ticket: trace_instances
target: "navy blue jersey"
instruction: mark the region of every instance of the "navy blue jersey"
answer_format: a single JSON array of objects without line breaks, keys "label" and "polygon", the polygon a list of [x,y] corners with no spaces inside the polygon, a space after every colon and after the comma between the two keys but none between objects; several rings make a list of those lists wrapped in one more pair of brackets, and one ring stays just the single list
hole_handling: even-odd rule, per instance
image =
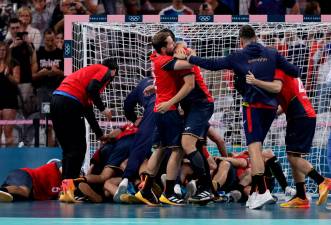
[{"label": "navy blue jersey", "polygon": [[147,77],[140,81],[136,87],[129,93],[124,102],[124,112],[127,119],[133,122],[137,120],[137,116],[135,112],[135,108],[137,104],[143,107],[144,109],[145,110],[150,107],[153,109],[155,102],[155,94],[153,94],[149,96],[145,96],[143,92],[146,87],[150,85],[153,85],[153,81],[154,81],[151,77]]},{"label": "navy blue jersey", "polygon": [[245,80],[246,74],[250,71],[254,74],[256,78],[265,81],[272,81],[275,73],[275,69],[278,68],[284,71],[288,74],[294,77],[298,77],[299,73],[298,67],[290,63],[275,49],[265,47],[258,43],[251,43],[241,50],[239,50],[223,58],[209,59],[204,59],[194,56],[190,57],[189,62],[208,70],[215,71],[225,69],[229,69],[233,70],[238,81],[241,82],[240,86],[242,90],[238,90],[243,96],[245,102],[252,103],[263,103],[272,106],[277,106],[276,95],[268,92],[255,86],[246,84]]}]

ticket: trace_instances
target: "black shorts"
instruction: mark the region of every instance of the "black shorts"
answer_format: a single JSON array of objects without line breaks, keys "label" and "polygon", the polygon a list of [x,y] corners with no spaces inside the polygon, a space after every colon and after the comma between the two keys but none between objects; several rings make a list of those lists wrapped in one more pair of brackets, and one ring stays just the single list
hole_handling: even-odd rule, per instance
[{"label": "black shorts", "polygon": [[285,141],[286,147],[286,151],[292,153],[297,153],[305,155],[308,155],[310,151],[315,132],[316,124],[316,118],[313,118],[304,117],[300,118],[296,118],[288,121],[287,125]]},{"label": "black shorts", "polygon": [[10,172],[9,173],[4,182],[2,185],[2,187],[13,186],[24,186],[32,190],[33,184],[31,176],[26,171],[19,169],[17,169]]}]

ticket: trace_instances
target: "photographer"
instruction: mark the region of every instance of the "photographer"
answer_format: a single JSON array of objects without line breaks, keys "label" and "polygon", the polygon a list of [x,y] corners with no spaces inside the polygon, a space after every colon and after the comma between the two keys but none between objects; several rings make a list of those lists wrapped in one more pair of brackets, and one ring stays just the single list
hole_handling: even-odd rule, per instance
[{"label": "photographer", "polygon": [[51,21],[50,26],[51,27],[57,32],[61,30],[64,30],[64,15],[91,15],[91,12],[88,11],[83,3],[78,0],[61,0],[59,4],[55,9],[53,13]]},{"label": "photographer", "polygon": [[[50,102],[51,97],[52,93],[59,85],[64,78],[63,69],[63,51],[57,48],[55,40],[55,32],[51,29],[47,29],[44,34],[44,46],[40,47],[37,53],[38,72],[32,75],[33,83],[37,93],[37,107],[39,112],[41,108],[42,102]],[[54,146],[55,142],[52,133],[53,133],[51,127],[48,131],[48,146]]]},{"label": "photographer", "polygon": [[201,4],[199,8],[199,15],[213,15],[214,13],[214,11],[212,7],[209,3],[205,2],[206,3]]},{"label": "photographer", "polygon": [[[30,115],[36,111],[35,97],[33,92],[32,81],[32,74],[37,72],[38,66],[36,60],[36,52],[33,46],[33,44],[28,41],[27,32],[21,32],[22,28],[20,22],[17,18],[12,18],[9,22],[9,32],[11,33],[12,39],[6,41],[10,49],[11,57],[17,61],[21,69],[21,74],[19,82],[19,88],[22,99],[23,105],[22,109],[24,117],[26,118]],[[27,144],[27,140],[23,141]],[[25,139],[25,133],[23,139]]]}]

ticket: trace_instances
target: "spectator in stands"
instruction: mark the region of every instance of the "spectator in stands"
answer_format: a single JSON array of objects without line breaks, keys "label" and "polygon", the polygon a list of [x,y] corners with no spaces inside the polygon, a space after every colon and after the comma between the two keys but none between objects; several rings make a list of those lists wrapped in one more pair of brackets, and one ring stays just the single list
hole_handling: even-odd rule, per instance
[{"label": "spectator in stands", "polygon": [[321,10],[320,6],[318,2],[314,0],[315,1],[308,1],[305,7],[304,14],[305,15],[319,15],[321,14]]},{"label": "spectator in stands", "polygon": [[[237,11],[233,8],[231,8],[230,4],[227,4],[231,2],[227,0],[205,0],[206,3],[210,4],[213,10],[215,15],[228,15],[237,14],[239,14],[234,12]],[[238,1],[234,0],[233,3],[237,2]]]},{"label": "spectator in stands", "polygon": [[[56,45],[55,38],[55,32],[51,29],[45,30],[44,39],[44,46],[40,47],[37,53],[38,73],[33,74],[34,87],[36,88],[37,98],[37,108],[39,112],[43,102],[50,102],[52,93],[59,85],[64,78],[63,67],[63,50],[58,49]],[[48,134],[48,146],[55,146],[55,141],[53,137],[53,133],[51,127],[49,127]]]},{"label": "spectator in stands", "polygon": [[[330,15],[331,13],[331,1],[327,0],[313,0],[316,1],[320,4],[319,5],[321,10],[321,14],[326,14]],[[307,0],[309,1],[311,0]]]},{"label": "spectator in stands", "polygon": [[[54,5],[52,4],[46,4],[46,0],[32,0],[33,4],[32,11],[32,21],[31,26],[37,28],[40,32],[43,35],[47,28],[48,29],[50,24],[49,21],[51,20],[54,9]],[[41,43],[43,43],[43,36],[42,37]]]},{"label": "spectator in stands", "polygon": [[60,0],[60,2],[55,8],[51,18],[50,27],[54,29],[56,33],[57,32],[61,30],[64,30],[64,15],[83,15],[88,14],[88,15],[92,14],[87,9],[83,3],[78,0]]},{"label": "spectator in stands", "polygon": [[141,0],[141,10],[142,14],[155,14],[155,9],[151,2],[148,0]]},{"label": "spectator in stands", "polygon": [[190,15],[194,14],[193,10],[183,4],[183,0],[172,0],[172,5],[169,6],[160,11],[159,15],[171,16],[186,15]]},{"label": "spectator in stands", "polygon": [[33,92],[32,81],[32,74],[36,72],[38,67],[36,60],[36,52],[33,46],[29,41],[27,37],[27,32],[21,32],[22,28],[21,29],[20,21],[16,18],[12,18],[9,23],[9,29],[11,33],[12,39],[7,42],[10,48],[11,57],[16,60],[17,60],[20,66],[21,70],[21,74],[19,84],[20,93],[22,98],[23,104],[23,113],[26,118],[34,112],[35,112],[35,104],[34,100],[35,100]]},{"label": "spectator in stands", "polygon": [[239,15],[249,15],[249,11],[251,0],[239,0]]},{"label": "spectator in stands", "polygon": [[57,48],[62,50],[63,49],[64,41],[64,36],[63,31],[59,31],[61,32],[57,32],[56,35],[56,46]]},{"label": "spectator in stands", "polygon": [[[13,59],[9,57],[9,51],[8,47],[4,42],[0,42],[0,120],[15,120],[18,107],[18,89],[17,85],[20,79],[20,68],[17,62],[13,60]],[[5,136],[5,146],[11,146],[14,144],[13,129],[13,125],[0,126],[0,137],[3,131]],[[1,145],[1,138],[0,139],[0,147]]]},{"label": "spectator in stands", "polygon": [[212,7],[209,3],[205,2],[206,3],[201,4],[199,8],[199,15],[213,15],[214,13],[214,11]]},{"label": "spectator in stands", "polygon": [[5,38],[7,31],[7,26],[11,15],[13,14],[12,9],[8,4],[6,5],[2,5],[2,7],[0,3],[0,41],[3,41]]},{"label": "spectator in stands", "polygon": [[16,36],[19,31],[20,33],[21,27],[20,21],[16,18],[13,18],[9,20],[8,25],[8,29],[7,33],[10,34],[7,36],[9,37],[5,39],[7,46],[10,46],[12,43],[15,38],[16,40]]},{"label": "spectator in stands", "polygon": [[278,15],[283,15],[287,14],[287,9],[291,9],[289,14],[300,14],[300,10],[299,5],[296,0],[285,0],[281,1],[275,0],[251,0],[250,5],[249,14],[257,14]]},{"label": "spectator in stands", "polygon": [[[22,28],[22,31],[28,32],[28,38],[29,42],[33,43],[35,49],[38,50],[40,46],[41,42],[41,35],[39,30],[31,26],[32,18],[32,13],[29,7],[22,7],[17,11],[18,19],[20,20]],[[8,33],[7,36],[10,36],[10,33]]]},{"label": "spectator in stands", "polygon": [[141,10],[138,0],[127,0],[125,4],[126,10],[128,15],[137,15],[141,14]]},{"label": "spectator in stands", "polygon": [[92,14],[98,14],[99,10],[98,7],[98,0],[84,0],[84,5],[85,5],[87,10]]},{"label": "spectator in stands", "polygon": [[101,1],[103,5],[105,10],[105,14],[109,15],[118,14],[125,14],[125,9],[124,5],[123,0],[112,1],[106,0],[101,0]]}]

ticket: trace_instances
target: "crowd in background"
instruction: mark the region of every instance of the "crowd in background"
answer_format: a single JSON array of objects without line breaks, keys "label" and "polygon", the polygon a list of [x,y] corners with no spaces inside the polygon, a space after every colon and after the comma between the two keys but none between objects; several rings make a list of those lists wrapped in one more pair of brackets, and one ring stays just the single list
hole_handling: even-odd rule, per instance
[{"label": "crowd in background", "polygon": [[[331,14],[331,1],[321,0],[286,0],[282,1],[270,0],[195,0],[188,1],[176,0],[80,0],[0,0],[0,120],[6,120],[43,118],[41,111],[41,102],[49,102],[51,94],[64,77],[63,70],[63,49],[64,15],[83,14],[132,14],[158,14],[171,16],[197,14],[205,15],[224,14],[246,15],[251,14],[303,14],[310,15]],[[312,72],[314,65],[322,63],[326,65],[324,54],[329,53],[325,51],[320,53],[321,46],[329,46],[323,49],[331,49],[330,33],[318,38],[316,43],[309,42],[307,58],[308,62],[308,77]],[[32,144],[31,132],[27,128],[23,129],[20,140],[14,140],[12,125],[4,126],[0,126],[0,146],[11,146],[16,145],[20,142],[27,146]],[[49,147],[56,145],[50,128],[48,142]],[[288,43],[300,44],[305,43],[297,40],[292,40]],[[331,62],[322,68],[330,69]],[[285,48],[290,49],[290,45]]]}]

